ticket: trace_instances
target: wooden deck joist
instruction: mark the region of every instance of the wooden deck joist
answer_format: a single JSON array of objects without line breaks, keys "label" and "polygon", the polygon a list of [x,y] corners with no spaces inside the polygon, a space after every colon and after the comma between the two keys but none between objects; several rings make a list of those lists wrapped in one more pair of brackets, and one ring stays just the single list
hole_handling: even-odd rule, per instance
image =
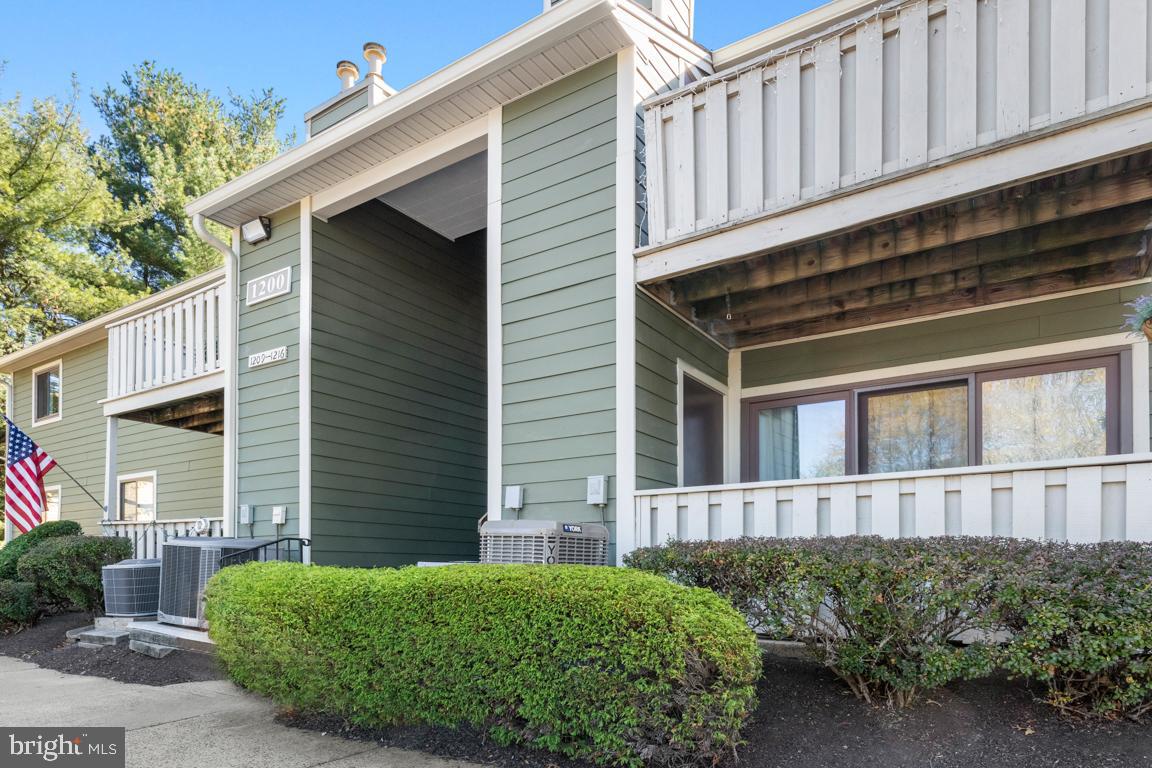
[{"label": "wooden deck joist", "polygon": [[166,404],[155,408],[119,415],[119,418],[140,422],[205,432],[212,434],[223,434],[224,406],[222,392],[214,392],[207,395],[175,403]]},{"label": "wooden deck joist", "polygon": [[1146,277],[1150,271],[1149,238],[1152,233],[1152,152],[1143,152],[922,211],[845,233],[645,285],[646,290],[731,348],[928,315]]}]

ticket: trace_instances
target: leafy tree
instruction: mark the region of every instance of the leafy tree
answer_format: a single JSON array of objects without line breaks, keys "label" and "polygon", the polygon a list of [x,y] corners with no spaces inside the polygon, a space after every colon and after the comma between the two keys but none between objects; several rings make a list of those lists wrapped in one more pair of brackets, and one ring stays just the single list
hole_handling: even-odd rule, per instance
[{"label": "leafy tree", "polygon": [[74,82],[71,97],[65,104],[51,99],[34,101],[28,111],[21,111],[19,96],[0,103],[0,353],[11,352],[36,339],[119,307],[136,297],[123,263],[114,250],[97,257],[87,246],[97,227],[130,222],[135,215],[131,207],[119,208],[95,171],[87,147],[87,138],[75,111],[79,89]]},{"label": "leafy tree", "polygon": [[143,206],[146,216],[126,226],[103,227],[96,242],[97,251],[106,252],[118,250],[131,256],[133,274],[152,291],[218,266],[220,255],[196,237],[184,209],[188,202],[280,153],[294,142],[294,135],[283,142],[276,137],[277,124],[284,114],[284,101],[268,89],[249,97],[231,96],[228,104],[170,69],[161,69],[153,62],[145,62],[123,76],[120,90],[110,86],[93,99],[110,132],[93,147],[103,164],[102,173],[111,193],[126,211]]}]

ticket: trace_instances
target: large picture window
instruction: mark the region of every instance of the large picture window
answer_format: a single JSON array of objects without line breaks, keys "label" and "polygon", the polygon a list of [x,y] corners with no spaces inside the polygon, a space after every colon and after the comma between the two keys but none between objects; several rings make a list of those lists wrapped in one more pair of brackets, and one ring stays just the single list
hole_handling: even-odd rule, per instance
[{"label": "large picture window", "polygon": [[882,473],[1079,458],[1119,453],[1121,449],[1121,352],[1087,358],[1059,360],[1038,364],[955,372],[931,380],[864,383],[851,389],[790,396],[757,398],[745,401],[745,480],[753,481],[800,479],[862,473]]}]

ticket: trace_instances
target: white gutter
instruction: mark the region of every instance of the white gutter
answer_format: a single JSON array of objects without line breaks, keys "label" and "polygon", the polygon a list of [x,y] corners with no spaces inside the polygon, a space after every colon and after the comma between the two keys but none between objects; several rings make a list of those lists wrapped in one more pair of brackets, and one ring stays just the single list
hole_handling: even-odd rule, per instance
[{"label": "white gutter", "polygon": [[233,245],[228,245],[207,229],[205,217],[198,213],[192,216],[192,228],[200,239],[222,254],[224,258],[226,311],[222,312],[219,343],[224,372],[224,418],[223,525],[224,535],[236,536],[235,515],[237,496],[236,450],[238,422],[236,410],[238,397],[237,377],[236,373],[238,349],[237,317],[239,302],[239,232],[235,229],[233,235]]}]

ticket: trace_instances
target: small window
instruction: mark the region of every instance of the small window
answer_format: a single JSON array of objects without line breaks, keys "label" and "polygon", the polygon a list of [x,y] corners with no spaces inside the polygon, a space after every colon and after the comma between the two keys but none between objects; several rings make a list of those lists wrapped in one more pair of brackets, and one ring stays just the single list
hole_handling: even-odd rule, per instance
[{"label": "small window", "polygon": [[37,424],[60,419],[62,410],[62,368],[59,360],[51,364],[35,369],[33,373],[33,423]]},{"label": "small window", "polygon": [[61,520],[61,504],[62,494],[60,485],[45,486],[45,521],[49,522]]},{"label": "small window", "polygon": [[777,401],[766,407],[756,408],[753,415],[756,443],[753,447],[755,462],[753,468],[755,481],[802,479],[842,475],[846,473],[846,430],[847,398],[843,395],[835,395],[827,398],[797,398]]},{"label": "small window", "polygon": [[142,474],[118,478],[119,492],[119,500],[117,514],[117,520],[128,522],[153,522],[156,518],[156,478],[155,473],[144,473]]}]

